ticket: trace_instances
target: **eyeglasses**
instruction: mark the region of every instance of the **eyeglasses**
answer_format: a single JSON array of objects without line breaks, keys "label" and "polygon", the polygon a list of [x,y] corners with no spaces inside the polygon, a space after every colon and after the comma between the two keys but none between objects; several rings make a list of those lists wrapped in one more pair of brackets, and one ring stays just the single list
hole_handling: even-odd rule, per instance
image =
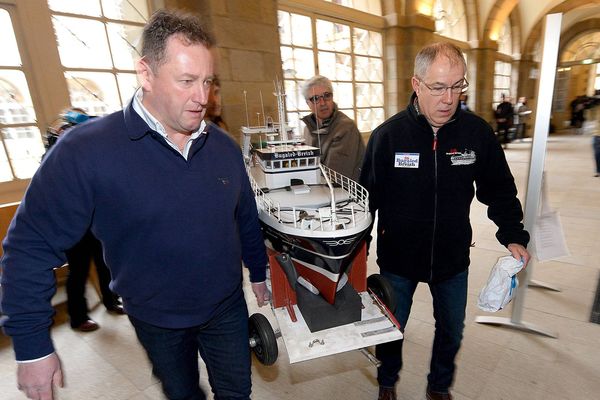
[{"label": "eyeglasses", "polygon": [[429,85],[419,78],[417,78],[420,82],[424,84],[429,90],[432,96],[440,96],[444,95],[449,88],[452,94],[460,94],[466,92],[469,85],[468,81],[464,78],[460,81],[451,86],[445,86],[436,84],[432,86]]},{"label": "eyeglasses", "polygon": [[310,96],[307,100],[314,104],[317,104],[321,98],[322,99],[325,101],[331,100],[333,96],[333,93],[329,92],[325,92],[321,95],[315,95],[311,97]]}]

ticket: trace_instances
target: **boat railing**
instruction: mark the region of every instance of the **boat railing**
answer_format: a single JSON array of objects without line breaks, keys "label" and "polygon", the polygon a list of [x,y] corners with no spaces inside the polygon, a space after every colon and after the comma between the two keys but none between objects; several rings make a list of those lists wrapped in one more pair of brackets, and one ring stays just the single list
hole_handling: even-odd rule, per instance
[{"label": "boat railing", "polygon": [[329,168],[323,164],[321,164],[323,168],[323,172],[327,174],[332,183],[338,185],[345,191],[349,193],[351,199],[361,207],[367,213],[369,209],[369,198],[368,191],[361,185],[346,176],[341,174],[334,170]]},{"label": "boat railing", "polygon": [[[350,215],[352,223],[355,226],[357,222],[369,218],[369,210],[368,191],[361,185],[347,177],[321,164],[322,170],[333,184],[340,187],[349,194],[350,199],[355,203],[350,208]],[[248,170],[248,175],[250,179],[251,186],[254,193],[258,208],[274,218],[280,223],[293,223],[295,227],[304,227],[303,223],[297,224],[296,211],[302,211],[293,207],[291,218],[287,221],[282,221],[282,209],[280,203],[273,200],[262,190]],[[324,226],[322,223],[314,224],[315,220],[311,220],[308,229],[313,230],[317,224],[317,229],[324,230]],[[331,217],[331,209],[328,216],[321,215],[321,210],[318,210],[319,215],[318,222]],[[286,208],[285,212],[288,213],[290,210]]]}]

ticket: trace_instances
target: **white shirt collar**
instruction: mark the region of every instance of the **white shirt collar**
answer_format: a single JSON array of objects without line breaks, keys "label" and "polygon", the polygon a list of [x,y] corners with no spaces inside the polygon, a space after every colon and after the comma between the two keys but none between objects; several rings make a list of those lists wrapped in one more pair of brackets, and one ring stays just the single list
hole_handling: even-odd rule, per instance
[{"label": "white shirt collar", "polygon": [[141,88],[138,88],[134,95],[132,104],[133,108],[138,114],[148,125],[151,129],[157,132],[164,137],[168,144],[181,154],[187,159],[188,154],[194,139],[195,141],[206,129],[206,123],[203,119],[197,131],[191,134],[189,139],[182,151],[170,140],[163,125],[146,109],[142,102],[143,96],[143,92]]}]

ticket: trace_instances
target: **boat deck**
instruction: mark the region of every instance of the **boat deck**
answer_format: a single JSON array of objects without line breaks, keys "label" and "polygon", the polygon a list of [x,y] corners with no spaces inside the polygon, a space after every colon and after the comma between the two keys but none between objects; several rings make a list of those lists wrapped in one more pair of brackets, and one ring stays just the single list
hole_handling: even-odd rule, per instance
[{"label": "boat deck", "polygon": [[[330,191],[326,184],[321,185],[301,185],[304,187],[285,188],[269,190],[268,195],[273,201],[280,204],[282,208],[313,209],[330,206]],[[350,197],[349,193],[341,188],[334,188],[334,195],[336,204],[349,201]]]}]

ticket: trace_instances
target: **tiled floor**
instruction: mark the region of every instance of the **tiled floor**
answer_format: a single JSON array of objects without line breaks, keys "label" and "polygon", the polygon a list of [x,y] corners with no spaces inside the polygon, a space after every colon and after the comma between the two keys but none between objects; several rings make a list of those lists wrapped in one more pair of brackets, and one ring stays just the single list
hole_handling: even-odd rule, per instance
[{"label": "tiled floor", "polygon": [[[495,227],[486,219],[484,207],[475,202],[472,213],[475,246],[472,251],[469,298],[464,343],[457,361],[458,370],[453,391],[457,400],[522,400],[600,399],[600,325],[588,322],[599,276],[600,256],[600,178],[593,177],[593,161],[590,136],[559,135],[549,138],[546,165],[551,208],[559,211],[571,255],[560,260],[533,264],[532,278],[560,287],[560,293],[534,288],[527,289],[521,321],[534,324],[558,334],[556,339],[475,322],[475,318],[485,314],[476,307],[476,298],[497,258],[507,252],[494,240]],[[98,399],[162,399],[159,386],[151,376],[150,369],[126,317],[109,315],[97,306],[91,314],[103,327],[94,333],[73,332],[65,321],[64,306],[59,306],[58,321],[53,330],[55,343],[63,362],[67,387],[58,391],[58,398],[65,400]],[[289,364],[283,340],[279,339],[280,357],[274,366],[266,367],[253,363],[253,399],[298,399],[376,399],[375,367],[360,352],[354,351],[293,365]],[[417,291],[411,319],[406,332],[405,364],[398,390],[400,400],[423,400],[433,331],[430,297],[426,286],[421,285]],[[8,339],[0,334],[0,399],[9,400],[25,398],[15,389],[15,371],[12,352]],[[531,141],[510,144],[506,153],[524,199]],[[370,272],[377,272],[373,257],[369,261]],[[510,307],[497,315],[511,317]],[[262,312],[272,318],[271,312],[263,307]],[[251,312],[257,309],[250,303]]]}]

